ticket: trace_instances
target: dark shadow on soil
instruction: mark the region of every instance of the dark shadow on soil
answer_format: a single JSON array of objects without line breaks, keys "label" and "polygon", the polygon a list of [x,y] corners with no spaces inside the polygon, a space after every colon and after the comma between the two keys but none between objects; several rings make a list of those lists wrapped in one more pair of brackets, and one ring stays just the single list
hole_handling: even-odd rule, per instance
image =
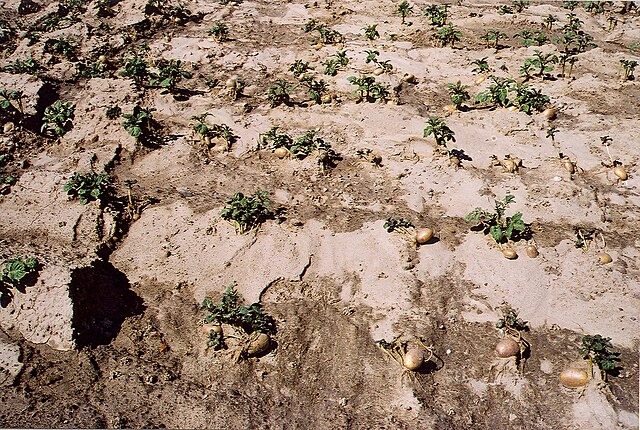
[{"label": "dark shadow on soil", "polygon": [[125,318],[143,313],[145,307],[141,298],[131,291],[129,281],[125,275],[108,262],[97,260],[90,266],[78,269],[73,272],[70,287],[70,295],[74,308],[74,316],[73,327],[78,347],[88,346],[93,347],[110,343],[118,333]]}]

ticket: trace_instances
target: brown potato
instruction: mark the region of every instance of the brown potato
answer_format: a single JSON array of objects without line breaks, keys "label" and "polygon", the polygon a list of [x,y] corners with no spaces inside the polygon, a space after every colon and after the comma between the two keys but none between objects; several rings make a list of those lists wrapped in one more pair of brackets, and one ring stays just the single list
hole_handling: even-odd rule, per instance
[{"label": "brown potato", "polygon": [[499,341],[495,347],[496,355],[501,358],[507,358],[519,355],[520,347],[518,343],[512,339],[506,338]]},{"label": "brown potato", "polygon": [[415,239],[416,243],[422,245],[422,244],[426,244],[432,238],[434,233],[432,229],[428,228],[419,228],[416,232]]},{"label": "brown potato", "polygon": [[410,370],[414,371],[418,369],[423,365],[424,361],[424,353],[422,349],[418,348],[411,348],[405,355],[403,359],[403,363],[404,367]]},{"label": "brown potato", "polygon": [[578,388],[583,386],[587,384],[588,380],[588,375],[586,371],[582,369],[571,368],[567,368],[562,371],[559,376],[560,383],[564,386],[568,388]]},{"label": "brown potato", "polygon": [[505,258],[510,259],[515,259],[517,258],[517,254],[515,250],[512,248],[508,246],[503,248],[502,252]]}]

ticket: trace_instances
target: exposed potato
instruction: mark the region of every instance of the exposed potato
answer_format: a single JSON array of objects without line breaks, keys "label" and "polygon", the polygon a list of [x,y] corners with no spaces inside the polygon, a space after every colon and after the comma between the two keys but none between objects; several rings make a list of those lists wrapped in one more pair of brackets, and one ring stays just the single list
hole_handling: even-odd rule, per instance
[{"label": "exposed potato", "polygon": [[555,118],[557,114],[557,110],[554,108],[548,108],[542,112],[543,117],[548,120],[551,120]]},{"label": "exposed potato", "polygon": [[588,375],[586,371],[582,369],[571,368],[567,368],[562,371],[559,376],[560,383],[564,386],[568,388],[578,388],[583,386],[587,384],[588,380]]},{"label": "exposed potato", "polygon": [[510,259],[515,259],[517,258],[517,254],[515,250],[512,248],[508,246],[502,249],[502,252],[505,258]]},{"label": "exposed potato", "polygon": [[255,337],[249,344],[246,350],[246,352],[249,356],[253,356],[258,355],[268,350],[270,343],[270,338],[268,334],[262,333],[258,333]]},{"label": "exposed potato", "polygon": [[421,244],[426,244],[433,236],[433,230],[429,228],[419,228],[416,232],[415,239],[416,243]]},{"label": "exposed potato", "polygon": [[501,358],[506,358],[516,356],[520,353],[520,347],[518,343],[512,339],[506,338],[499,341],[496,346],[495,349],[497,356]]},{"label": "exposed potato", "polygon": [[628,176],[628,175],[624,167],[620,166],[617,166],[613,168],[613,172],[619,179],[623,181],[627,180]]},{"label": "exposed potato", "polygon": [[612,258],[609,254],[605,252],[601,252],[598,256],[601,264],[607,264],[612,262]]},{"label": "exposed potato", "polygon": [[528,245],[525,249],[525,251],[528,257],[532,258],[536,258],[539,254],[538,250],[536,246],[531,244],[532,245]]},{"label": "exposed potato", "polygon": [[424,353],[422,349],[416,347],[409,350],[405,355],[403,359],[403,365],[408,369],[414,371],[418,369],[423,365],[424,361]]}]

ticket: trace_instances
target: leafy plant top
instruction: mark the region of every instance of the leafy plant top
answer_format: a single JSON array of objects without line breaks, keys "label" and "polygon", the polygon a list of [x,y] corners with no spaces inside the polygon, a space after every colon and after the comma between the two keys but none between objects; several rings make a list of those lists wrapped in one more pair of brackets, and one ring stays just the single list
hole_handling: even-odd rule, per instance
[{"label": "leafy plant top", "polygon": [[510,329],[520,331],[529,331],[528,323],[518,317],[518,313],[513,308],[507,306],[502,310],[503,316],[496,324],[496,328],[501,329]]},{"label": "leafy plant top", "polygon": [[365,100],[369,102],[374,102],[377,100],[386,100],[389,95],[389,89],[386,85],[376,82],[375,77],[364,75],[359,77],[352,76],[348,78],[348,82],[358,87],[354,94],[358,96],[359,100]]},{"label": "leafy plant top", "polygon": [[447,89],[450,95],[452,101],[456,108],[460,108],[462,104],[470,99],[470,96],[468,92],[468,87],[462,84],[460,80],[455,83],[456,84],[450,83],[447,84]]},{"label": "leafy plant top", "polygon": [[148,52],[148,48],[143,46],[136,51],[132,50],[128,52],[127,56],[124,61],[123,69],[119,74],[120,76],[130,78],[133,80],[136,87],[141,88],[149,77],[150,76],[149,65],[146,59]]},{"label": "leafy plant top", "polygon": [[221,217],[226,220],[236,224],[238,232],[242,234],[256,227],[272,214],[269,208],[270,202],[268,197],[270,193],[263,191],[257,191],[251,196],[246,196],[240,192],[236,193],[234,197],[227,201],[226,205],[221,212]]},{"label": "leafy plant top", "polygon": [[204,319],[205,324],[211,323],[228,324],[240,328],[249,334],[255,332],[259,332],[267,334],[274,334],[276,330],[275,320],[263,311],[262,307],[259,303],[255,303],[248,306],[239,304],[242,302],[242,298],[233,285],[229,285],[223,294],[220,303],[216,304],[208,297],[203,300],[201,309],[209,313]]},{"label": "leafy plant top", "polygon": [[44,112],[43,123],[41,127],[41,132],[45,132],[51,128],[56,136],[62,136],[65,132],[71,121],[74,115],[75,107],[72,102],[61,103],[61,101],[57,101],[56,103],[50,106],[46,107]]},{"label": "leafy plant top", "polygon": [[386,230],[386,231],[390,233],[396,231],[406,231],[406,229],[412,228],[413,224],[409,221],[397,216],[392,216],[388,218],[383,226]]},{"label": "leafy plant top", "polygon": [[282,104],[290,104],[290,93],[295,87],[290,84],[285,80],[279,79],[269,87],[267,95],[267,99],[271,107],[276,107]]},{"label": "leafy plant top", "polygon": [[122,116],[126,121],[122,123],[122,125],[132,137],[136,138],[136,140],[141,140],[150,136],[153,126],[153,119],[152,112],[156,110],[152,108],[143,108],[139,105],[135,105],[131,114],[123,114]]},{"label": "leafy plant top", "polygon": [[25,278],[31,274],[36,272],[38,268],[38,262],[34,257],[10,259],[6,261],[2,270],[2,282],[8,286],[19,286]]},{"label": "leafy plant top", "polygon": [[328,28],[326,24],[319,22],[314,19],[310,19],[305,25],[303,29],[305,33],[317,31],[320,37],[312,39],[312,43],[317,44],[336,44],[344,42],[344,37],[342,34],[335,30]]},{"label": "leafy plant top", "polygon": [[300,159],[304,159],[306,157],[312,152],[318,148],[323,141],[321,138],[316,137],[316,130],[308,130],[304,135],[296,139],[293,144],[288,148],[292,155],[293,155]]},{"label": "leafy plant top", "polygon": [[325,67],[324,74],[331,76],[336,76],[338,71],[343,69],[349,63],[349,59],[346,54],[347,50],[338,50],[335,55],[326,60],[323,64]]},{"label": "leafy plant top", "polygon": [[276,149],[282,147],[286,147],[289,151],[293,144],[293,138],[287,134],[278,132],[279,127],[275,126],[261,136],[261,144],[268,148]]},{"label": "leafy plant top", "polygon": [[151,73],[150,85],[157,85],[162,88],[166,88],[169,92],[174,93],[176,86],[183,78],[188,79],[192,77],[191,73],[183,69],[181,60],[165,60],[163,59],[158,61],[157,65],[158,73]]},{"label": "leafy plant top", "polygon": [[424,16],[428,17],[430,21],[430,25],[436,26],[440,27],[446,24],[448,17],[448,7],[447,3],[442,5],[430,5],[426,7],[423,11]]},{"label": "leafy plant top", "polygon": [[474,225],[482,227],[485,234],[490,234],[496,243],[502,243],[512,239],[516,239],[528,231],[528,227],[522,219],[522,213],[519,212],[510,217],[504,217],[508,205],[516,200],[512,194],[507,194],[503,200],[495,200],[495,210],[492,212],[478,207],[465,217],[465,221],[473,223]]},{"label": "leafy plant top", "polygon": [[396,12],[401,18],[401,24],[405,25],[405,20],[406,16],[407,16],[413,12],[413,7],[409,5],[409,4],[407,0],[403,0],[398,6]]},{"label": "leafy plant top", "polygon": [[439,43],[441,47],[445,47],[449,45],[453,48],[456,42],[460,41],[463,35],[452,23],[447,24],[447,25],[440,28],[438,30],[434,36]]},{"label": "leafy plant top", "polygon": [[107,174],[100,174],[93,172],[82,174],[75,172],[69,181],[64,186],[63,190],[73,199],[79,199],[82,205],[87,204],[91,201],[98,199],[102,199],[110,189],[110,176]]},{"label": "leafy plant top", "polygon": [[610,342],[611,338],[605,337],[598,334],[593,336],[589,335],[585,335],[582,340],[582,346],[578,351],[582,358],[587,359],[591,362],[595,363],[601,371],[603,379],[606,379],[606,375],[611,373],[616,368],[617,364],[620,360],[619,353],[611,351],[612,347]]},{"label": "leafy plant top", "polygon": [[366,39],[372,41],[379,38],[380,36],[379,32],[377,30],[377,24],[373,24],[363,28],[364,34]]},{"label": "leafy plant top", "polygon": [[446,142],[451,141],[455,142],[455,133],[448,127],[446,123],[443,119],[436,116],[431,116],[428,120],[425,128],[423,131],[423,136],[426,137],[433,136],[438,146],[442,146],[446,148]]}]

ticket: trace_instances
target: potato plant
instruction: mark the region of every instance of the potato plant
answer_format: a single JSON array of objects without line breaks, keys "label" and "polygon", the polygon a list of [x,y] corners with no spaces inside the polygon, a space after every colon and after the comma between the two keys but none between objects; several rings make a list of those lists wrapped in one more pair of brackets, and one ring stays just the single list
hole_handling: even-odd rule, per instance
[{"label": "potato plant", "polygon": [[423,15],[429,19],[429,24],[433,26],[441,27],[446,24],[449,16],[447,3],[440,5],[429,5],[423,10]]},{"label": "potato plant", "polygon": [[[500,107],[506,107],[515,106],[521,111],[530,114],[536,111],[541,112],[550,101],[549,97],[545,95],[539,90],[529,87],[529,85],[524,83],[518,83],[514,80],[510,78],[501,78],[491,75],[492,83],[488,89],[477,94],[475,100],[476,103],[488,103]],[[511,93],[515,93],[515,98],[509,98]]]},{"label": "potato plant", "polygon": [[501,48],[500,41],[502,39],[508,39],[507,34],[501,31],[497,30],[487,30],[482,38],[485,42],[486,49],[492,47],[497,50]]},{"label": "potato plant", "polygon": [[377,167],[382,167],[382,157],[378,154],[374,153],[373,149],[367,148],[360,148],[356,150],[356,155],[360,158],[365,160]]},{"label": "potato plant", "polygon": [[389,60],[380,61],[376,58],[379,56],[379,52],[376,50],[369,50],[365,51],[367,54],[365,61],[366,64],[372,62],[384,72],[389,73],[393,68]]},{"label": "potato plant", "polygon": [[452,23],[449,24],[438,29],[434,37],[442,48],[450,45],[453,49],[456,42],[460,41],[463,35],[458,29],[454,27]]},{"label": "potato plant", "polygon": [[451,83],[447,83],[447,89],[451,98],[453,105],[459,110],[462,104],[470,99],[470,96],[468,92],[468,86],[462,85],[461,81],[457,81],[455,84]]},{"label": "potato plant", "polygon": [[107,197],[111,190],[111,177],[107,174],[101,174],[94,172],[90,172],[82,174],[75,172],[69,181],[65,184],[63,189],[71,199],[78,199],[83,206],[90,202],[98,199],[102,201]]},{"label": "potato plant", "polygon": [[[208,324],[212,323],[217,325],[226,324],[242,329],[245,333],[250,334],[255,332],[262,333],[266,335],[272,335],[276,333],[276,324],[274,319],[270,315],[266,314],[259,303],[254,303],[250,305],[241,305],[242,298],[233,285],[229,285],[223,294],[220,303],[216,304],[208,297],[205,297],[201,305],[201,309],[209,314],[204,318],[203,323]],[[224,336],[221,330],[215,330],[213,329],[209,331],[209,338],[207,342],[207,346],[217,350],[225,348]]]},{"label": "potato plant", "polygon": [[316,130],[307,130],[304,135],[296,139],[293,143],[288,149],[292,155],[300,159],[304,159],[315,150],[324,142],[321,138],[316,137]]},{"label": "potato plant", "polygon": [[122,116],[122,109],[117,105],[111,105],[106,108],[105,112],[105,116],[110,120],[114,120]]},{"label": "potato plant", "polygon": [[597,229],[593,227],[588,226],[581,224],[579,224],[574,227],[574,231],[576,238],[574,242],[574,246],[579,249],[581,249],[586,252],[589,248],[591,244],[596,238],[599,233],[604,244],[604,237],[601,232]]},{"label": "potato plant", "polygon": [[402,378],[405,374],[409,374],[409,379],[419,383],[418,375],[425,372],[429,362],[430,371],[437,370],[445,365],[443,360],[435,354],[435,347],[425,345],[421,339],[415,339],[411,342],[407,341],[401,341],[399,337],[390,342],[382,339],[375,343],[394,361],[404,368]]},{"label": "potato plant", "polygon": [[392,233],[392,232],[396,231],[407,234],[410,234],[409,229],[414,227],[410,221],[398,216],[392,216],[388,218],[383,226],[388,233]]},{"label": "potato plant", "polygon": [[475,101],[478,103],[489,103],[501,107],[507,107],[510,105],[509,94],[511,87],[515,82],[512,78],[502,78],[491,75],[490,78],[492,83],[486,91],[481,92],[476,96]]},{"label": "potato plant", "polygon": [[282,104],[288,105],[291,103],[290,94],[295,87],[290,84],[290,83],[283,79],[279,79],[269,87],[267,95],[267,99],[271,107],[276,107]]},{"label": "potato plant", "polygon": [[593,14],[604,13],[605,10],[603,5],[609,2],[601,1],[584,1],[583,4],[584,9],[589,12]]},{"label": "potato plant", "polygon": [[589,48],[594,48],[598,46],[593,41],[593,37],[582,30],[581,27],[583,23],[575,14],[571,13],[566,15],[568,21],[562,28],[562,34],[554,39],[555,42],[563,45],[563,52],[568,53],[580,53],[584,52]]},{"label": "potato plant", "polygon": [[76,59],[77,42],[74,39],[61,36],[56,39],[49,39],[45,41],[44,48],[44,52],[51,54],[53,61],[58,62],[62,59],[65,59],[69,61],[75,61]]},{"label": "potato plant", "polygon": [[223,219],[232,223],[236,226],[236,231],[242,234],[256,228],[269,217],[273,215],[270,209],[269,193],[264,191],[257,191],[251,196],[246,196],[240,192],[236,193],[233,198],[229,199],[220,214]]},{"label": "potato plant", "polygon": [[497,357],[504,358],[509,358],[514,357],[516,367],[521,375],[524,370],[524,366],[526,359],[525,353],[530,347],[529,343],[523,338],[522,334],[529,330],[527,322],[519,318],[517,312],[509,306],[506,306],[502,309],[503,317],[498,320],[496,326],[502,338],[497,344],[495,349]]},{"label": "potato plant", "polygon": [[157,62],[157,72],[150,73],[150,84],[165,88],[168,92],[172,94],[176,92],[176,85],[183,79],[188,79],[192,77],[191,73],[183,69],[182,62],[179,60],[168,60],[162,59]]},{"label": "potato plant", "polygon": [[398,14],[401,18],[401,24],[404,25],[406,24],[406,17],[412,13],[413,11],[413,6],[409,5],[408,1],[407,0],[403,0],[398,6],[396,10],[397,16]]},{"label": "potato plant", "polygon": [[337,31],[330,29],[323,23],[319,22],[314,19],[310,19],[305,25],[303,29],[305,33],[316,31],[318,33],[318,37],[311,40],[312,44],[336,44],[344,42],[344,36]]},{"label": "potato plant", "polygon": [[293,138],[287,134],[278,132],[279,127],[274,126],[267,132],[261,135],[259,145],[273,149],[286,148],[288,152],[293,145]]},{"label": "potato plant", "polygon": [[495,208],[493,212],[479,207],[475,209],[465,217],[465,221],[472,224],[476,227],[480,227],[485,234],[490,234],[497,244],[502,244],[512,240],[518,240],[528,233],[529,229],[522,219],[522,213],[518,212],[509,217],[505,217],[506,210],[511,203],[515,202],[515,197],[508,193],[503,200],[495,200]]},{"label": "potato plant", "polygon": [[307,88],[307,93],[311,100],[312,100],[317,104],[321,104],[323,95],[327,92],[328,86],[324,80],[318,80],[314,77],[310,75],[306,75],[301,78],[301,85]]},{"label": "potato plant", "polygon": [[[558,57],[558,64],[560,65],[561,69],[560,77],[566,77],[570,78],[573,68],[573,66],[578,59],[579,58],[574,55],[563,52]],[[567,74],[565,76],[566,65],[569,64],[569,69]]]},{"label": "potato plant", "polygon": [[14,295],[13,290],[17,290],[24,293],[26,286],[31,285],[35,282],[40,265],[36,258],[29,257],[23,258],[12,258],[4,261],[4,264],[0,273],[0,306],[6,307]]},{"label": "potato plant", "polygon": [[323,64],[325,67],[324,74],[330,76],[336,76],[338,71],[344,69],[347,64],[349,63],[349,59],[346,55],[347,50],[338,50],[334,56],[326,60]]},{"label": "potato plant", "polygon": [[310,67],[308,62],[305,62],[299,59],[297,59],[289,66],[288,70],[292,73],[295,78],[300,78],[308,71],[312,70],[314,69]]},{"label": "potato plant", "polygon": [[144,46],[135,50],[130,50],[124,60],[123,69],[118,75],[132,79],[137,88],[142,88],[150,76],[150,65],[146,59],[148,54],[148,47]]},{"label": "potato plant", "polygon": [[446,123],[443,119],[436,116],[430,116],[428,120],[425,128],[423,131],[423,137],[433,136],[435,140],[438,147],[447,148],[447,142],[451,141],[455,142],[455,133],[448,127]]},{"label": "potato plant", "polygon": [[558,22],[558,18],[555,16],[551,14],[548,14],[548,15],[544,20],[543,22],[546,28],[551,31],[553,29],[553,25],[557,22]]},{"label": "potato plant", "polygon": [[634,71],[638,63],[635,60],[621,59],[620,62],[622,66],[623,70],[623,81],[631,80],[635,80]]},{"label": "potato plant", "polygon": [[517,107],[519,111],[523,112],[529,115],[535,111],[538,112],[542,112],[550,101],[550,98],[541,92],[542,91],[534,88],[530,88],[527,84],[518,84],[512,89],[515,93],[515,97],[512,104]]},{"label": "potato plant", "polygon": [[229,30],[226,24],[221,21],[217,21],[210,27],[207,34],[213,39],[218,42],[223,42],[228,40],[229,34]]},{"label": "potato plant", "polygon": [[108,65],[101,61],[88,59],[84,59],[80,61],[75,63],[76,71],[77,76],[85,79],[98,78],[106,78],[108,71]]},{"label": "potato plant", "polygon": [[24,59],[17,59],[10,63],[5,66],[3,70],[9,73],[15,74],[19,74],[23,73],[32,75],[37,76],[44,70],[43,66],[36,60],[32,57]]},{"label": "potato plant", "polygon": [[152,112],[156,110],[152,108],[143,108],[136,103],[131,114],[124,114],[121,116],[127,120],[121,124],[133,138],[143,143],[151,138],[155,124]]},{"label": "potato plant", "polygon": [[389,90],[388,86],[376,82],[375,77],[366,75],[362,75],[356,78],[355,76],[348,77],[348,82],[358,87],[354,94],[358,96],[358,101],[363,101],[374,102],[377,100],[386,100],[389,95]]},{"label": "potato plant", "polygon": [[370,41],[380,38],[380,35],[377,29],[377,24],[372,24],[362,28],[363,31],[366,39]]},{"label": "potato plant", "polygon": [[487,61],[487,57],[483,57],[483,58],[475,60],[471,63],[474,67],[471,72],[480,73],[484,73],[489,72],[489,66]]},{"label": "potato plant", "polygon": [[22,91],[14,90],[9,90],[4,88],[0,90],[0,112],[2,117],[17,124],[21,124],[24,117],[24,95]]},{"label": "potato plant", "polygon": [[161,17],[161,23],[165,20],[173,22],[177,24],[183,24],[191,18],[191,11],[186,7],[180,4],[172,5],[166,0],[147,0],[145,7],[145,14],[149,16],[157,16]]},{"label": "potato plant", "polygon": [[543,33],[539,31],[534,31],[532,32],[528,30],[524,30],[515,34],[513,38],[521,38],[523,46],[527,47],[534,45],[541,46],[549,41],[548,37]]},{"label": "potato plant", "polygon": [[56,137],[59,137],[65,134],[65,133],[71,125],[71,121],[74,116],[75,108],[72,102],[67,102],[65,103],[58,101],[44,109],[43,123],[41,127],[41,132],[44,133],[50,130],[52,131]]},{"label": "potato plant", "polygon": [[602,380],[606,381],[607,375],[611,375],[617,368],[617,364],[620,360],[618,352],[613,352],[611,343],[610,342],[611,338],[605,337],[597,334],[595,335],[585,335],[582,339],[582,346],[578,351],[582,358],[588,361],[590,367],[595,365],[600,372]]},{"label": "potato plant", "polygon": [[37,272],[39,265],[37,258],[29,257],[27,258],[17,258],[6,260],[2,269],[1,275],[1,280],[4,288],[10,288],[22,285],[26,278]]},{"label": "potato plant", "polygon": [[323,174],[325,174],[328,169],[335,167],[338,161],[342,160],[342,156],[333,149],[330,144],[323,139],[317,138],[316,137],[316,141],[318,156],[317,162],[320,167]]},{"label": "potato plant", "polygon": [[18,180],[14,177],[10,175],[6,176],[0,176],[0,195],[5,195],[11,192],[11,186],[15,185],[17,181]]},{"label": "potato plant", "polygon": [[525,64],[529,63],[537,68],[538,70],[537,76],[543,77],[554,69],[550,64],[557,64],[558,60],[557,56],[552,53],[543,53],[538,50],[534,50],[534,57],[525,60]]},{"label": "potato plant", "polygon": [[209,125],[206,121],[206,117],[210,114],[206,113],[205,114],[194,116],[191,119],[195,121],[192,125],[194,132],[199,135],[200,140],[209,148],[213,144],[212,139],[219,139],[225,142],[225,150],[229,151],[238,138],[233,132],[231,128],[225,124],[217,124]]}]

